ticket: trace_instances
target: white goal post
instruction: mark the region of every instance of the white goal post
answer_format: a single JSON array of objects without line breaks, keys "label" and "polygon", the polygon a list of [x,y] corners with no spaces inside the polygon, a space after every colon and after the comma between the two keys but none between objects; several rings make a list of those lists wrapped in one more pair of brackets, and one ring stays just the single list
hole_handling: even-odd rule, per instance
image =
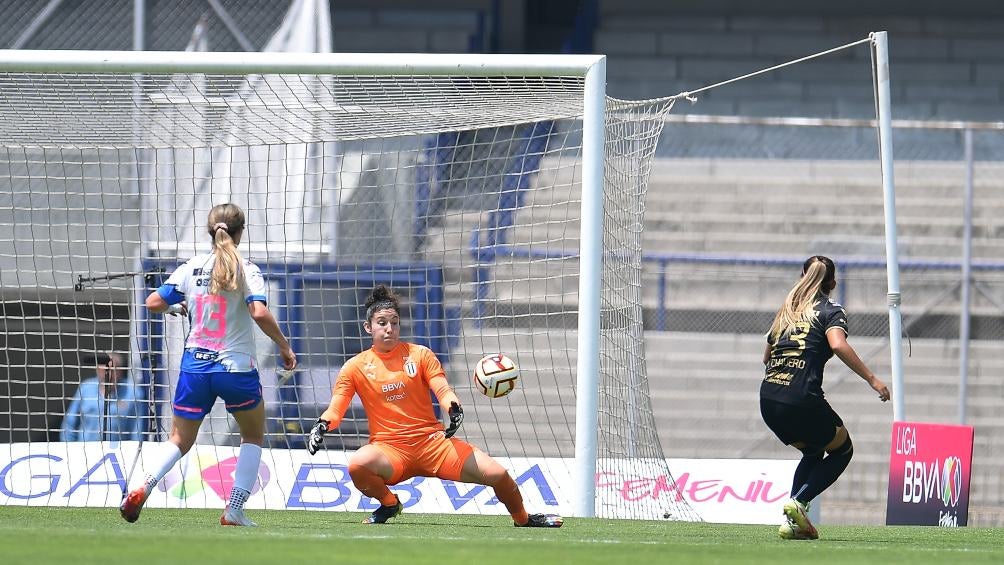
[{"label": "white goal post", "polygon": [[[568,459],[567,511],[576,516],[697,518],[687,504],[670,496],[626,508],[616,488],[597,493],[597,477],[657,479],[674,486],[656,434],[646,377],[641,311],[640,227],[649,163],[672,100],[625,102],[606,98],[606,57],[595,55],[493,55],[0,51],[0,142],[12,199],[0,203],[0,238],[13,244],[14,252],[0,251],[0,277],[9,319],[14,303],[41,311],[18,318],[23,332],[49,335],[43,346],[27,346],[9,370],[25,395],[12,393],[0,410],[11,422],[0,439],[28,454],[55,436],[60,414],[91,367],[86,362],[43,355],[66,329],[46,319],[74,317],[80,352],[96,353],[111,347],[132,357],[130,378],[144,392],[150,420],[140,441],[162,440],[184,324],[148,316],[140,306],[142,296],[206,241],[203,224],[209,205],[232,199],[248,211],[248,241],[239,248],[272,279],[270,305],[303,355],[305,370],[288,381],[275,376],[273,352],[258,341],[265,397],[279,407],[270,430],[294,449],[303,424],[326,402],[338,360],[361,346],[351,335],[359,293],[382,281],[403,292],[414,324],[403,338],[432,343],[469,410],[461,435],[504,462],[552,456]],[[477,398],[468,378],[475,358],[499,349],[516,360],[523,372],[517,392],[504,399]],[[227,444],[233,430],[215,429],[202,442]],[[30,404],[39,379],[46,390],[42,405]],[[95,445],[123,450],[133,445],[101,439]]]}]

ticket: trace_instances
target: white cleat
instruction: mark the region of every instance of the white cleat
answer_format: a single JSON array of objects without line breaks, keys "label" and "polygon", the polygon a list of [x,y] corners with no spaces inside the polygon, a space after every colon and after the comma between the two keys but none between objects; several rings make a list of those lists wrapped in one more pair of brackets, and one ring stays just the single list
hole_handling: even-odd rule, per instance
[{"label": "white cleat", "polygon": [[783,511],[789,523],[797,527],[797,532],[803,536],[798,538],[789,538],[792,539],[818,539],[818,532],[809,519],[808,514],[808,506],[793,498],[784,504]]},{"label": "white cleat", "polygon": [[258,525],[247,517],[243,510],[244,509],[234,510],[228,506],[224,511],[220,519],[220,524],[224,526],[234,526],[255,527]]},{"label": "white cleat", "polygon": [[781,538],[787,540],[806,540],[813,539],[800,529],[798,525],[789,519],[786,519],[784,523],[782,523],[778,530],[778,533]]}]

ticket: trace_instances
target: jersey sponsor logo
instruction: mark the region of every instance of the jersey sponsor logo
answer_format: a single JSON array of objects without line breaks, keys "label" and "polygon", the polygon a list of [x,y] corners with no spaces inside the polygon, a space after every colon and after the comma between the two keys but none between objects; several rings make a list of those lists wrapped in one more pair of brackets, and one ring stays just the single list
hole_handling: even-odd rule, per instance
[{"label": "jersey sponsor logo", "polygon": [[401,382],[396,382],[392,383],[381,384],[381,392],[385,393],[390,392],[401,389],[405,388],[405,383]]},{"label": "jersey sponsor logo", "polygon": [[404,369],[408,377],[413,378],[417,375],[418,370],[417,368],[417,364],[409,358],[405,358]]},{"label": "jersey sponsor logo", "polygon": [[381,384],[381,393],[391,393],[398,392],[395,394],[389,394],[385,396],[385,402],[394,402],[405,399],[407,395],[405,391],[406,383],[397,380],[396,382]]},{"label": "jersey sponsor logo", "polygon": [[783,386],[791,386],[792,375],[789,373],[768,373],[764,379],[766,383]]}]

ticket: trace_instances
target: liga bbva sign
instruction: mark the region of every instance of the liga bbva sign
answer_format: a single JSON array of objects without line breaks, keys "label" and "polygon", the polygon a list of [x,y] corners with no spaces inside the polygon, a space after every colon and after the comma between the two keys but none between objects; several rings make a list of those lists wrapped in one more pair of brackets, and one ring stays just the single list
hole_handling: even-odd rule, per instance
[{"label": "liga bbva sign", "polygon": [[[775,524],[781,515],[797,460],[715,460],[671,459],[665,461],[674,471],[675,481],[654,466],[643,473],[623,474],[608,472],[598,473],[596,493],[614,517],[630,517],[649,510],[685,500],[706,522]],[[66,443],[0,444],[0,505],[117,507],[130,474],[141,473],[152,464],[152,445],[140,452],[138,442],[107,443],[93,442]],[[348,453],[326,449],[311,458],[305,450],[265,449],[247,508],[370,512],[379,504],[355,490],[348,472]],[[166,475],[148,499],[146,507],[177,508],[223,508],[233,481],[238,447],[198,445]],[[490,488],[444,480],[416,477],[390,488],[399,496],[407,512],[501,514],[507,513]],[[531,511],[567,513],[571,506],[569,489],[574,460],[558,458],[497,458],[510,471]]]},{"label": "liga bbva sign", "polygon": [[893,422],[889,474],[886,524],[891,525],[935,525],[952,527],[967,526],[974,427],[904,422]]}]

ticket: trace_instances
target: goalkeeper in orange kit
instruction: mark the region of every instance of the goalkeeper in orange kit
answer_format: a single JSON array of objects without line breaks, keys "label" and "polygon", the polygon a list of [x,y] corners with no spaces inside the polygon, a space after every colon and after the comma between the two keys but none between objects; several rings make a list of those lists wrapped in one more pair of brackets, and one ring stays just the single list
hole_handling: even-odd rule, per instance
[{"label": "goalkeeper in orange kit", "polygon": [[[463,421],[463,410],[458,397],[449,385],[442,366],[432,351],[425,347],[400,340],[400,311],[397,297],[383,285],[377,285],[366,301],[366,319],[363,327],[372,337],[372,347],[356,355],[343,366],[334,385],[331,402],[308,435],[308,450],[312,455],[319,449],[325,433],[338,426],[355,394],[359,395],[368,417],[370,442],[350,456],[348,470],[355,487],[365,495],[377,499],[381,505],[363,523],[380,524],[401,513],[402,503],[387,487],[415,476],[431,477],[490,486],[510,513],[516,527],[560,527],[564,519],[554,514],[527,514],[517,485],[505,468],[485,452],[454,436]],[[435,394],[441,405],[449,407],[450,424],[447,428],[435,417],[430,392]]]}]

